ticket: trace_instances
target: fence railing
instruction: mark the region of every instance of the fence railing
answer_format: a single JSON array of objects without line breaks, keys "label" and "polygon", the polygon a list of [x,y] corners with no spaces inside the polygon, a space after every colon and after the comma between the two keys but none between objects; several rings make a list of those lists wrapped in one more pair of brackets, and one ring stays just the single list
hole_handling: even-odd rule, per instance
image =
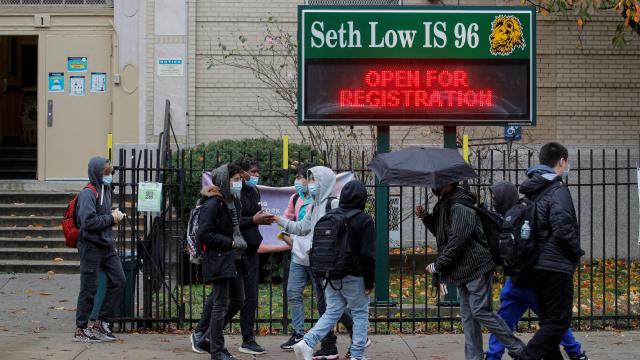
[{"label": "fence railing", "polygon": [[[185,227],[190,208],[198,197],[201,173],[214,165],[237,159],[241,154],[194,152],[186,149],[170,155],[164,168],[158,168],[158,151],[121,149],[116,157],[117,168],[114,202],[128,214],[128,221],[120,225],[118,233],[118,249],[127,265],[128,290],[118,315],[121,328],[174,326],[191,327],[199,319],[206,297],[212,288],[203,283],[200,268],[189,263],[184,244]],[[571,171],[568,181],[580,223],[582,248],[587,252],[575,276],[574,328],[590,329],[608,326],[635,327],[640,319],[640,248],[638,236],[638,202],[636,171],[637,151],[629,148],[617,150],[578,150],[570,154]],[[391,186],[390,191],[390,215],[389,302],[381,305],[372,303],[370,310],[371,330],[376,333],[403,332],[416,333],[461,330],[458,307],[444,301],[431,286],[431,276],[425,273],[424,267],[436,257],[435,240],[413,214],[416,205],[433,206],[435,199],[423,188]],[[287,332],[288,319],[284,302],[289,253],[260,254],[261,276],[256,331],[263,334]],[[474,152],[471,161],[480,178],[469,182],[470,190],[478,196],[478,202],[489,202],[488,187],[498,180],[509,180],[517,185],[526,179],[526,169],[536,162],[537,155],[530,151],[494,149]],[[366,184],[370,195],[367,211],[375,217],[374,194],[374,177],[366,167],[369,161],[364,152],[341,153],[340,159],[322,159],[313,153],[293,155],[292,161],[334,164],[336,172],[351,171]],[[162,212],[151,215],[137,211],[137,183],[155,179],[158,172],[164,172]],[[260,164],[263,184],[278,186],[291,180],[291,173],[277,168],[274,154],[243,154],[269,159]],[[318,319],[311,286],[305,290],[305,314],[309,325]],[[499,291],[505,279],[498,270],[493,297],[497,309]],[[528,312],[520,326],[531,327],[536,315]],[[238,323],[232,323],[229,331],[238,331]]]}]

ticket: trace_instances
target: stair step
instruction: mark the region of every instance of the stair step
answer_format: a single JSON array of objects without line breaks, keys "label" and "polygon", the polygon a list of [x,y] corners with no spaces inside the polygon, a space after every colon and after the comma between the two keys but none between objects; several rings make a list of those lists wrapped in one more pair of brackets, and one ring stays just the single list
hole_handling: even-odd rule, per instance
[{"label": "stair step", "polygon": [[45,274],[49,271],[53,271],[57,273],[75,274],[79,273],[80,261],[69,261],[55,262],[51,260],[31,260],[27,261],[23,260],[0,260],[0,272],[25,273],[40,273]]},{"label": "stair step", "polygon": [[0,261],[5,260],[53,260],[60,257],[64,261],[79,261],[80,259],[77,249],[69,248],[52,248],[48,249],[38,248],[0,248]]},{"label": "stair step", "polygon": [[22,192],[0,191],[0,203],[9,204],[19,203],[30,204],[67,204],[77,194],[72,192]]},{"label": "stair step", "polygon": [[17,205],[14,203],[4,203],[0,202],[0,215],[5,216],[9,216],[13,215],[18,216],[32,216],[30,215],[39,216],[63,216],[68,204],[21,204]]},{"label": "stair step", "polygon": [[63,236],[61,227],[0,227],[0,236],[5,237],[23,239],[28,237],[32,238],[36,238],[40,236],[44,238],[60,237]]},{"label": "stair step", "polygon": [[0,239],[0,248],[41,248],[45,247],[52,248],[66,248],[65,242],[65,238],[52,238],[28,239],[24,239],[8,238],[4,237]]},{"label": "stair step", "polygon": [[0,227],[14,227],[12,226],[26,227],[30,225],[35,226],[39,226],[54,227],[59,225],[62,220],[62,216],[6,216],[0,215]]}]

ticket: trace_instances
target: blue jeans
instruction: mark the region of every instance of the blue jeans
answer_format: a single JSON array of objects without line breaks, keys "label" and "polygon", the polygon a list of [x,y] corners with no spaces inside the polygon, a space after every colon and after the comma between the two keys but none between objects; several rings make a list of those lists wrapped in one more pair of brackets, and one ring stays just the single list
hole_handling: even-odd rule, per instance
[{"label": "blue jeans", "polygon": [[[505,284],[500,293],[500,308],[497,313],[502,317],[509,327],[513,330],[528,308],[531,309],[537,316],[539,309],[532,289],[519,287],[514,286],[510,278],[507,278]],[[561,345],[569,356],[576,356],[582,353],[581,345],[575,338],[571,330],[567,330],[562,339]],[[505,346],[492,335],[489,341],[489,349],[486,353],[488,360],[498,360],[502,358]]]},{"label": "blue jeans", "polygon": [[364,288],[364,279],[360,277],[347,276],[341,280],[332,280],[327,286],[325,290],[326,306],[326,310],[315,325],[304,337],[305,341],[312,349],[330,332],[337,323],[348,307],[351,311],[351,315],[353,319],[353,329],[351,351],[351,357],[355,359],[359,359],[363,358],[367,337],[369,323],[368,318],[369,297]]},{"label": "blue jeans", "polygon": [[[292,325],[296,334],[304,334],[304,322],[305,318],[303,292],[304,288],[312,278],[312,275],[310,267],[291,262],[289,272],[287,287],[288,305],[291,311]],[[319,292],[313,280],[314,292]]]}]

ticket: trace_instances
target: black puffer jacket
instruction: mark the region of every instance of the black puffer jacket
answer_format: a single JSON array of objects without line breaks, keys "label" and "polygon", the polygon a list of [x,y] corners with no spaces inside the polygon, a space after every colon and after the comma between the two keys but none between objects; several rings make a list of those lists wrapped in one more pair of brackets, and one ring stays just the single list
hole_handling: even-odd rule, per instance
[{"label": "black puffer jacket", "polygon": [[258,227],[253,221],[253,216],[261,210],[261,199],[259,189],[246,185],[246,182],[243,186],[240,199],[241,204],[240,227],[242,234],[247,244],[246,253],[256,253],[263,239]]},{"label": "black puffer jacket", "polygon": [[438,258],[435,263],[435,267],[440,276],[440,283],[465,283],[478,278],[491,271],[495,268],[485,235],[482,226],[481,221],[476,212],[470,207],[454,202],[456,200],[462,200],[475,203],[475,196],[462,188],[456,187],[451,192],[444,194],[435,206],[433,214],[427,214],[423,220],[426,226],[436,238],[438,253]]},{"label": "black puffer jacket", "polygon": [[349,220],[349,225],[353,239],[352,248],[355,254],[355,265],[353,270],[350,275],[364,278],[365,285],[365,289],[373,289],[375,277],[375,261],[376,243],[375,224],[371,216],[364,212],[367,199],[367,192],[363,183],[359,181],[355,180],[346,184],[342,190],[340,196],[340,208],[345,210],[358,209],[364,211],[359,213]]},{"label": "black puffer jacket", "polygon": [[561,186],[555,186],[544,194],[536,203],[536,211],[535,228],[537,240],[540,244],[540,255],[534,269],[558,272],[573,275],[581,257],[584,253],[580,246],[579,228],[571,194],[567,186],[561,183],[561,178],[554,174],[533,171],[529,174],[530,178],[521,185],[520,192],[531,199],[556,181]]}]

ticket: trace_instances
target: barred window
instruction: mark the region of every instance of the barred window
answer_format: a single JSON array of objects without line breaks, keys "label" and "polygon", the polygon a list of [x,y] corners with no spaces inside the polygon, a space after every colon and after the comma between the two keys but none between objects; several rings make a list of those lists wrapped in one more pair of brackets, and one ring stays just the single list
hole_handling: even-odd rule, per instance
[{"label": "barred window", "polygon": [[397,5],[402,5],[402,0],[307,0],[304,2],[308,5],[336,5],[375,6],[381,6],[388,5],[392,6]]},{"label": "barred window", "polygon": [[0,0],[0,6],[48,6],[55,7],[53,6],[70,7],[113,7],[113,0]]}]

